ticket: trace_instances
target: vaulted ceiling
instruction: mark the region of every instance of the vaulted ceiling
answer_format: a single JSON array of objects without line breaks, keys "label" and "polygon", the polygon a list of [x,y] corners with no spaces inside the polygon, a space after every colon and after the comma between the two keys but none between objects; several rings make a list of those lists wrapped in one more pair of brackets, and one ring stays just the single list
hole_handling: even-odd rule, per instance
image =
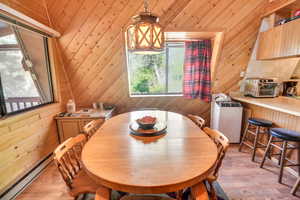
[{"label": "vaulted ceiling", "polygon": [[[116,104],[121,112],[141,107],[153,107],[185,113],[192,113],[209,116],[209,104],[196,100],[187,100],[182,97],[158,97],[130,98],[128,94],[128,87],[124,43],[124,30],[129,23],[131,17],[143,9],[143,0],[46,0],[50,18],[53,27],[62,33],[59,43],[62,51],[65,66],[70,82],[76,103],[83,106],[89,106],[92,102],[99,101]],[[267,0],[249,0],[245,1],[235,0],[150,0],[151,11],[159,16],[162,24],[165,28],[180,31],[215,31],[213,30],[224,31],[224,41],[219,63],[216,70],[216,78],[213,89],[217,92],[226,92],[237,88],[240,72],[246,69],[251,51],[257,36],[261,13]]]}]

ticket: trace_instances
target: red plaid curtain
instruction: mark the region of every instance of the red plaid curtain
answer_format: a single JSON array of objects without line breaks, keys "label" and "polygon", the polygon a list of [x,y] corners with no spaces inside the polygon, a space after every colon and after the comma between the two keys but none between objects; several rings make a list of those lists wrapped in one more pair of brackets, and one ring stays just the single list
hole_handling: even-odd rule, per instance
[{"label": "red plaid curtain", "polygon": [[211,62],[211,56],[212,52],[211,45],[211,40],[202,40],[200,41],[189,41],[185,42],[185,52],[184,75],[184,83],[183,90],[185,98],[194,99],[199,98],[204,101],[209,102],[211,101],[211,72],[210,68]]}]

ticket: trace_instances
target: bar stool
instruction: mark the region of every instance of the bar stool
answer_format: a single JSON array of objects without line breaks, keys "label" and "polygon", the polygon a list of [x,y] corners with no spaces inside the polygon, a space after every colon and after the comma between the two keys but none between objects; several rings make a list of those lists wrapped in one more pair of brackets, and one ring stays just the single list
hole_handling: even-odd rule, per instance
[{"label": "bar stool", "polygon": [[[300,163],[296,163],[287,158],[286,157],[286,151],[289,149],[299,149],[299,146],[297,146],[287,143],[290,142],[300,142],[300,133],[290,130],[282,128],[272,128],[270,131],[270,135],[271,135],[260,166],[262,168],[266,159],[267,156],[271,157],[273,155],[277,155],[279,156],[279,160],[280,170],[278,182],[282,184],[282,179],[283,171],[284,167],[293,166],[300,166]],[[281,153],[274,153],[270,152],[272,146],[280,150]],[[282,147],[275,144],[278,143],[282,143]],[[287,161],[293,164],[286,164],[286,160]]]},{"label": "bar stool", "polygon": [[[252,155],[252,161],[256,160],[255,159],[256,151],[258,148],[265,148],[266,146],[267,145],[260,142],[259,141],[259,135],[262,134],[266,134],[269,132],[269,128],[272,127],[272,122],[267,120],[256,118],[249,118],[242,140],[240,144],[239,150],[240,152],[244,144],[253,150]],[[249,133],[253,135],[254,135],[254,140],[253,144],[246,142],[249,141],[248,135]],[[251,127],[255,128],[255,132],[254,133],[251,129]],[[261,131],[262,128],[267,129],[267,131]]]}]

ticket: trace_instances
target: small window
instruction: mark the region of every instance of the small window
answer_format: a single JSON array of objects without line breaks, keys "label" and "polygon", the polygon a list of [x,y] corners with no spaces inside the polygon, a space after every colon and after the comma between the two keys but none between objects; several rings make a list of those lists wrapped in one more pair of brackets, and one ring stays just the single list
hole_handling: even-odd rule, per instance
[{"label": "small window", "polygon": [[48,55],[47,37],[35,32],[1,21],[0,22],[0,90],[1,116],[15,113],[23,111],[46,104],[54,102],[53,97],[51,80]]},{"label": "small window", "polygon": [[139,54],[128,52],[127,56],[128,62],[129,84],[130,96],[149,95],[182,95],[183,76],[184,54],[184,42],[167,42],[164,51],[158,54]]}]

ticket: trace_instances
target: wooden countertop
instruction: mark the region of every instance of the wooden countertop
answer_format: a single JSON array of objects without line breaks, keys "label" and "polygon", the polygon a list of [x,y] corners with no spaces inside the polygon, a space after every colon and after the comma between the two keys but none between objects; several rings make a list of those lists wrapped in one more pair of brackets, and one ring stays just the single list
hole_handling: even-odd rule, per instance
[{"label": "wooden countertop", "polygon": [[105,118],[103,119],[110,117],[112,113],[115,109],[116,108],[112,108],[114,109],[106,110],[99,111],[91,109],[91,112],[86,112],[86,113],[78,111],[79,112],[74,113],[70,116],[58,116],[58,115],[54,118],[58,120],[63,119],[63,120],[68,119],[72,120],[73,119],[94,119]]},{"label": "wooden countertop", "polygon": [[270,109],[281,112],[289,114],[300,117],[300,100],[294,98],[281,96],[274,98],[260,98],[246,97],[242,94],[239,92],[232,92],[229,94],[231,98],[237,101],[238,101],[255,105]]}]

